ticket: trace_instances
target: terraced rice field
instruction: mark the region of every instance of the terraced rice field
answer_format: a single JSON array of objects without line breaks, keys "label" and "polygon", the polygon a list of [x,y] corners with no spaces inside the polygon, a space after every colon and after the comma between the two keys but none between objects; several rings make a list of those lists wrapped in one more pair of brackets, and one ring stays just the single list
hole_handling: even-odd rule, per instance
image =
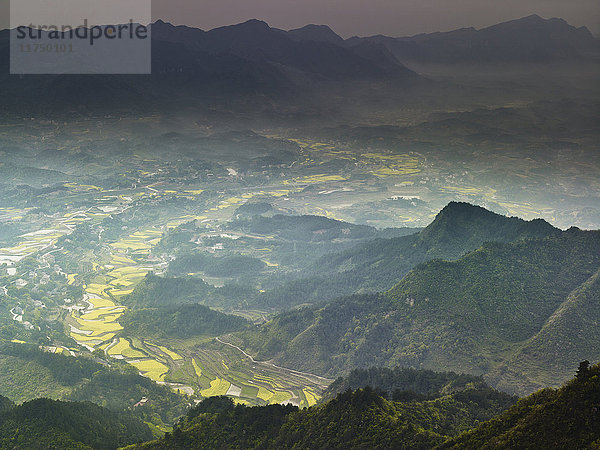
[{"label": "terraced rice field", "polygon": [[[122,330],[118,322],[126,307],[118,306],[114,300],[133,291],[133,287],[142,279],[151,268],[139,266],[126,252],[131,251],[135,252],[141,250],[146,254],[153,246],[147,242],[162,235],[162,231],[152,229],[142,232],[137,232],[111,245],[113,252],[110,263],[105,266],[109,269],[105,276],[98,276],[94,281],[84,286],[89,307],[78,317],[72,314],[71,322],[76,328],[71,328],[71,336],[79,343],[88,347],[97,347],[113,339],[115,333]],[[83,333],[92,330],[94,334]],[[113,350],[113,356],[120,355]],[[121,357],[127,357],[123,353]]]},{"label": "terraced rice field", "polygon": [[195,358],[192,357],[191,359],[194,370],[197,377],[200,378],[202,377],[202,370],[196,361]]},{"label": "terraced rice field", "polygon": [[[125,307],[117,305],[114,300],[132,292],[134,287],[152,268],[142,266],[136,262],[130,254],[146,255],[159,239],[163,232],[159,229],[149,229],[144,231],[137,231],[125,238],[111,244],[112,255],[109,263],[104,266],[107,270],[106,275],[98,276],[90,283],[84,286],[88,307],[78,318],[73,312],[70,321],[73,326],[70,335],[79,343],[89,348],[96,348],[102,346],[108,341],[112,340],[117,332],[121,331],[122,327],[118,324],[118,320],[125,311]],[[129,357],[134,357],[132,351],[126,351],[129,355],[116,352],[113,345],[111,356],[124,358]],[[85,333],[92,330],[92,334]]]},{"label": "terraced rice field", "polygon": [[392,176],[401,176],[417,174],[421,171],[419,167],[419,161],[417,157],[411,155],[403,154],[368,153],[367,153],[361,154],[361,163],[373,167],[370,172],[377,177],[382,178]]},{"label": "terraced rice field", "polygon": [[306,407],[315,404],[319,397],[319,393],[329,380],[318,380],[302,374],[271,366],[272,365],[252,361],[236,350],[228,346],[215,343],[193,348],[193,355],[185,358],[186,362],[178,371],[169,373],[166,380],[190,385],[203,396],[226,395],[234,398],[236,402],[251,405],[283,403],[291,403],[302,407]]},{"label": "terraced rice field", "polygon": [[142,360],[132,360],[127,362],[132,365],[138,369],[143,375],[155,381],[164,381],[165,376],[169,370],[168,366],[160,362],[153,359],[146,359]]},{"label": "terraced rice field", "polygon": [[[76,342],[90,350],[102,349],[110,356],[123,360],[135,367],[142,374],[155,381],[176,386],[183,392],[196,393],[202,396],[227,395],[242,403],[259,404],[291,402],[300,406],[307,406],[314,402],[320,389],[319,385],[293,373],[251,362],[234,349],[217,344],[218,349],[192,349],[162,342],[153,343],[121,335],[123,327],[118,323],[126,308],[118,303],[119,298],[130,293],[149,271],[155,269],[145,258],[160,240],[164,232],[191,220],[204,220],[208,216],[184,215],[170,220],[158,226],[135,231],[109,245],[110,256],[92,264],[97,275],[71,273],[66,275],[66,284],[82,286],[85,294],[80,306],[72,308],[67,320],[70,335]],[[98,199],[100,206],[68,214],[58,220],[55,228],[23,235],[20,243],[10,249],[0,249],[0,258],[7,254],[16,261],[21,258],[52,245],[62,236],[71,232],[77,224],[90,220],[97,221],[118,211],[111,203],[119,200],[121,196],[105,195]],[[268,191],[247,192],[233,197],[226,197],[212,209],[217,213],[231,207],[236,207],[254,197],[284,197],[303,188],[293,188]],[[305,178],[303,182],[341,181],[343,177],[323,174]],[[91,192],[102,191],[93,186],[69,185],[69,190]],[[182,195],[200,195],[203,190],[189,188]]]},{"label": "terraced rice field", "polygon": [[163,346],[151,343],[147,341],[143,342],[147,348],[148,347],[152,349],[156,352],[160,354],[161,353],[167,356],[174,361],[182,360],[184,358],[183,357],[171,350]]},{"label": "terraced rice field", "polygon": [[70,232],[70,229],[65,226],[57,225],[57,229],[48,229],[24,234],[19,237],[19,243],[13,247],[0,248],[0,264],[4,264],[11,265],[39,251],[47,248],[51,246],[62,236]]},{"label": "terraced rice field", "polygon": [[[293,178],[293,182],[302,184],[305,183],[319,183],[337,181],[346,181],[347,179],[340,175],[317,174],[319,175],[306,176],[304,177]],[[284,181],[284,184],[288,184],[290,181]]]},{"label": "terraced rice field", "polygon": [[232,383],[220,378],[216,378],[210,382],[210,388],[200,391],[201,395],[205,397],[220,396],[225,395],[229,389]]},{"label": "terraced rice field", "polygon": [[123,338],[118,338],[117,343],[107,348],[106,353],[111,356],[117,356],[129,358],[142,358],[148,356],[142,352],[131,347],[131,345],[129,341]]}]

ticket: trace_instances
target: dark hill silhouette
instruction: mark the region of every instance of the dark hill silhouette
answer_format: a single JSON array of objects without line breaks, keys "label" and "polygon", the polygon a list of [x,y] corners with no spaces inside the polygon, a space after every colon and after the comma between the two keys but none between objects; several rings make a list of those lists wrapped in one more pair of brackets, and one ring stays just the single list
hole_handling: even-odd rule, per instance
[{"label": "dark hill silhouette", "polygon": [[586,27],[577,28],[558,18],[544,19],[537,15],[533,15],[509,21],[478,30],[474,28],[465,28],[447,32],[440,32],[395,38],[380,35],[364,38],[355,37],[347,41],[348,45],[356,45],[365,40],[382,44],[387,48],[401,61],[414,61],[449,64],[464,63],[523,62],[548,62],[597,58],[600,54],[600,41],[594,37]]}]

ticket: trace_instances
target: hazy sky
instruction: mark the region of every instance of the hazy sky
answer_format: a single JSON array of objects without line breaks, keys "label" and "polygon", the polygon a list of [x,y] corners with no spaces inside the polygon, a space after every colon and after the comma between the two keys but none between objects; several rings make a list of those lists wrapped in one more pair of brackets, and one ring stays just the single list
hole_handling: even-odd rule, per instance
[{"label": "hazy sky", "polygon": [[[442,31],[468,26],[481,27],[535,13],[547,18],[560,17],[577,26],[586,25],[593,33],[600,34],[600,1],[596,0],[152,0],[154,21],[159,18],[177,24],[185,24],[207,29],[240,22],[253,18],[265,20],[272,26],[287,29],[299,27],[309,23],[328,24],[342,36],[384,34],[395,36],[411,35],[422,32]],[[8,27],[8,10],[9,0],[0,0],[0,28]]]}]

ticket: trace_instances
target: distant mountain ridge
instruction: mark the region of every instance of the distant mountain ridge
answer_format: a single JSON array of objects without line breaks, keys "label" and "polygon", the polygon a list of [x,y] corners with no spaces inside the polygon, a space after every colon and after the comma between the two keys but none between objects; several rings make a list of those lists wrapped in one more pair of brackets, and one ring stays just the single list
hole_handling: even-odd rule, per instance
[{"label": "distant mountain ridge", "polygon": [[171,25],[160,20],[152,24],[152,74],[145,76],[110,75],[82,76],[73,75],[9,76],[9,30],[0,31],[0,98],[6,105],[25,110],[33,105],[48,103],[56,107],[77,106],[104,108],[121,105],[144,109],[157,106],[165,107],[196,102],[220,101],[258,95],[272,97],[305,95],[327,82],[391,82],[399,86],[423,82],[423,78],[405,67],[381,46],[381,52],[365,55],[360,46],[356,50],[337,42],[319,42],[298,38],[298,33],[289,35],[258,20],[254,20],[206,31],[190,27]]},{"label": "distant mountain ridge", "polygon": [[300,28],[291,30],[284,33],[296,40],[304,41],[327,42],[338,44],[343,44],[344,39],[338,35],[327,25],[320,25],[310,24]]},{"label": "distant mountain ridge", "polygon": [[265,22],[253,19],[240,24],[217,28],[209,31],[197,30],[193,32],[188,28],[175,27],[160,21],[152,24],[153,42],[159,42],[165,40],[183,45],[190,49],[205,52],[212,55],[228,54],[266,65],[275,64],[281,67],[285,73],[287,67],[327,79],[374,78],[416,76],[412,72],[405,68],[389,54],[387,61],[383,60],[379,62],[366,59],[352,49],[341,45],[333,39],[328,42],[322,40],[316,41],[297,37],[302,35],[301,31],[285,33],[271,27]]},{"label": "distant mountain ridge", "polygon": [[447,32],[440,32],[395,38],[381,35],[363,38],[354,37],[346,41],[350,46],[366,41],[382,44],[401,61],[414,61],[445,64],[468,63],[525,62],[543,62],[583,60],[597,60],[600,55],[600,41],[585,27],[575,27],[568,24],[565,20],[556,18],[544,19],[537,15],[531,15],[522,18],[505,22],[482,29],[464,28]]},{"label": "distant mountain ridge", "polygon": [[16,77],[9,75],[9,30],[0,31],[0,100],[11,110],[26,111],[51,105],[55,108],[136,109],[167,108],[233,99],[242,104],[247,97],[298,99],[317,92],[322,96],[329,82],[352,93],[358,82],[376,86],[381,82],[400,90],[431,85],[430,81],[406,67],[403,62],[416,61],[443,64],[472,63],[525,62],[543,63],[597,60],[600,53],[600,42],[585,27],[574,28],[561,19],[545,20],[536,15],[477,30],[470,28],[444,33],[436,33],[399,38],[383,36],[343,39],[326,25],[309,25],[295,30],[285,31],[270,27],[267,23],[256,19],[208,31],[186,26],[175,26],[160,20],[152,24],[152,76],[121,76],[103,75],[93,76],[57,75]]}]

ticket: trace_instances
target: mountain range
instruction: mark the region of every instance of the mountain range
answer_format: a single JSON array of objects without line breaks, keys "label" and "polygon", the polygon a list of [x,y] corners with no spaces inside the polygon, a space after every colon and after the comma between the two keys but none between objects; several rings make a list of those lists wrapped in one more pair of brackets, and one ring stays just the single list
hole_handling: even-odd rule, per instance
[{"label": "mountain range", "polygon": [[347,41],[348,45],[360,44],[366,41],[381,44],[401,61],[414,61],[443,64],[469,63],[548,62],[598,59],[599,42],[586,27],[573,27],[564,20],[558,18],[544,19],[537,15],[531,15],[523,18],[502,23],[478,30],[474,28],[463,28],[448,32],[438,32],[407,37],[393,38],[381,35],[364,38],[353,37]]},{"label": "mountain range", "polygon": [[363,247],[344,254],[346,258],[337,259],[338,268],[350,268],[349,281],[364,271],[370,275],[364,279],[377,279],[379,272],[389,284],[393,271],[397,273],[395,286],[381,293],[365,293],[336,299],[325,305],[301,308],[278,316],[258,329],[240,334],[259,359],[270,360],[302,370],[312,370],[334,376],[357,367],[397,365],[438,370],[455,370],[483,375],[492,385],[508,392],[528,393],[547,385],[557,385],[567,379],[571,367],[583,358],[598,359],[596,324],[599,319],[597,304],[600,261],[600,232],[572,229],[561,231],[542,221],[526,222],[496,215],[484,209],[464,204],[450,204],[437,217],[431,225],[416,235],[371,246],[372,252]]},{"label": "mountain range", "polygon": [[289,31],[273,28],[263,21],[253,20],[208,31],[184,26],[175,26],[160,20],[152,24],[152,76],[77,75],[9,76],[9,30],[0,31],[0,99],[10,109],[16,111],[40,110],[46,104],[58,109],[83,107],[102,110],[107,108],[134,109],[163,108],[233,100],[243,106],[246,97],[266,96],[272,99],[305,99],[313,94],[332,95],[331,86],[348,93],[364,88],[367,82],[372,90],[380,84],[402,91],[415,87],[430,87],[430,81],[406,67],[403,63],[415,60],[440,64],[518,62],[596,61],[600,47],[597,39],[585,28],[576,28],[559,19],[545,20],[535,15],[480,30],[470,29],[397,38],[383,36],[343,39],[326,26],[312,25]]}]

